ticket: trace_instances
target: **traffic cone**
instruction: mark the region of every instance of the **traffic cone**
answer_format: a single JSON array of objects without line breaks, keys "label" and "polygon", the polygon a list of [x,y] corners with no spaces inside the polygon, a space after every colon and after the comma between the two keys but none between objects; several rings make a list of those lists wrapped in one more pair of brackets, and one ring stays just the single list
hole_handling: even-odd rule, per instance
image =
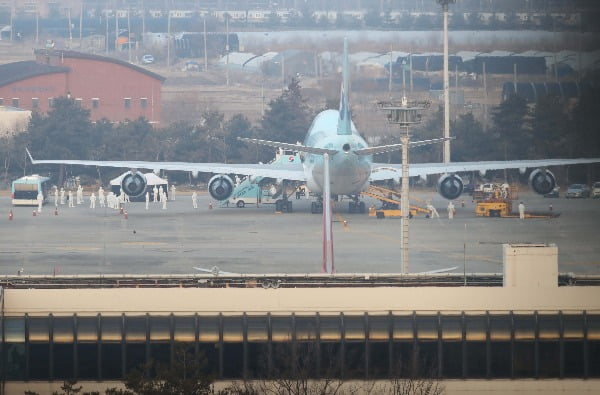
[{"label": "traffic cone", "polygon": [[37,211],[34,209],[32,213],[32,215],[34,218],[37,214]]},{"label": "traffic cone", "polygon": [[553,211],[553,205],[551,204],[549,204],[549,211]]},{"label": "traffic cone", "polygon": [[9,212],[9,220],[13,220],[13,213],[12,208]]},{"label": "traffic cone", "polygon": [[56,217],[58,215],[58,211],[57,207],[55,207],[54,214]]},{"label": "traffic cone", "polygon": [[124,214],[124,210],[123,207],[120,207],[120,214]]},{"label": "traffic cone", "polygon": [[213,207],[212,202],[209,202],[209,209],[212,209]]},{"label": "traffic cone", "polygon": [[128,215],[127,211],[124,211],[124,219],[128,220],[126,219],[128,219]]},{"label": "traffic cone", "polygon": [[464,209],[465,205],[465,201],[463,198],[461,201],[461,207],[463,207]]}]

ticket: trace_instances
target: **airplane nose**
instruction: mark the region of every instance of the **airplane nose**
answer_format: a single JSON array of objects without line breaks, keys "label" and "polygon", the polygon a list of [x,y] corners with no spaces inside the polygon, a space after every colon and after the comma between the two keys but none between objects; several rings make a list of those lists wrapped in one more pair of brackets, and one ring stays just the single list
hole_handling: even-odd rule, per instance
[{"label": "airplane nose", "polygon": [[346,143],[342,146],[343,151],[347,153],[349,152],[351,147],[350,148],[350,144]]}]

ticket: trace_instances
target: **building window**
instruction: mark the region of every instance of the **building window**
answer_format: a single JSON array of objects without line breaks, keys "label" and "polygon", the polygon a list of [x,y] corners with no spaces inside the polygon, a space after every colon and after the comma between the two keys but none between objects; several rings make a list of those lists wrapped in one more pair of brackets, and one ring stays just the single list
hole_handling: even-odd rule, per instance
[{"label": "building window", "polygon": [[18,108],[19,106],[19,98],[12,98],[12,106]]},{"label": "building window", "polygon": [[144,97],[140,99],[141,108],[143,109],[147,108],[147,103],[148,99]]},{"label": "building window", "polygon": [[125,98],[124,101],[124,107],[127,109],[131,108],[131,98]]},{"label": "building window", "polygon": [[32,109],[38,109],[39,107],[39,98],[32,98]]},{"label": "building window", "polygon": [[52,108],[54,103],[54,99],[51,97],[49,97],[48,100],[48,104],[50,108]]},{"label": "building window", "polygon": [[75,104],[79,107],[83,106],[82,105],[82,98],[76,98],[75,100]]},{"label": "building window", "polygon": [[94,109],[98,109],[99,107],[99,98],[92,98],[92,108]]}]

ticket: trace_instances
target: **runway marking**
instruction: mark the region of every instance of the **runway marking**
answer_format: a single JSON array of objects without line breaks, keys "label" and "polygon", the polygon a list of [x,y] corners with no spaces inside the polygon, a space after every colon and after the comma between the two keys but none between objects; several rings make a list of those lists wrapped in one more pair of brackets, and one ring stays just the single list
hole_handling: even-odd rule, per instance
[{"label": "runway marking", "polygon": [[122,242],[119,244],[124,245],[165,245],[169,243],[164,242],[145,242],[141,241],[139,242]]},{"label": "runway marking", "polygon": [[100,247],[77,247],[66,246],[62,247],[56,247],[56,249],[66,251],[95,251],[100,250]]},{"label": "runway marking", "polygon": [[343,229],[344,231],[348,231],[349,229],[349,227],[341,215],[341,214],[336,212],[335,214],[338,219],[339,222],[343,225]]}]

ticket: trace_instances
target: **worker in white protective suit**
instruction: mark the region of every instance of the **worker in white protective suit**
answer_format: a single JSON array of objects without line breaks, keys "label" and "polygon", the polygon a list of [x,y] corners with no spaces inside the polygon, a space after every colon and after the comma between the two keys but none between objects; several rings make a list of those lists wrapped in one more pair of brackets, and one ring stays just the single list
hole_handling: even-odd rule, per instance
[{"label": "worker in white protective suit", "polygon": [[81,186],[82,185],[78,185],[76,193],[77,201],[77,203],[78,205],[83,203],[83,190]]},{"label": "worker in white protective suit", "polygon": [[43,194],[40,192],[39,191],[37,195],[38,213],[41,213],[42,211],[43,199]]},{"label": "worker in white protective suit", "polygon": [[58,201],[59,197],[58,193],[58,189],[55,185],[54,190],[54,204],[56,208],[58,205]]},{"label": "worker in white protective suit", "polygon": [[146,191],[145,196],[145,209],[147,210],[149,209],[149,205],[150,197],[149,191]]},{"label": "worker in white protective suit", "polygon": [[521,220],[525,219],[525,206],[523,202],[521,201],[518,206],[519,216]]},{"label": "worker in white protective suit", "polygon": [[192,198],[193,208],[196,209],[198,208],[197,195],[196,191],[195,190],[192,194]]},{"label": "worker in white protective suit", "polygon": [[455,207],[452,202],[453,201],[449,201],[447,208],[448,214],[448,218],[453,220],[455,212]]},{"label": "worker in white protective suit", "polygon": [[154,185],[153,190],[153,202],[155,202],[155,204],[158,200],[158,189],[156,185]]},{"label": "worker in white protective suit", "polygon": [[89,198],[90,200],[90,207],[91,209],[95,209],[96,203],[96,197],[94,192],[93,191]]},{"label": "worker in white protective suit", "polygon": [[176,189],[175,185],[173,183],[171,186],[171,200],[174,201],[175,201]]},{"label": "worker in white protective suit", "polygon": [[60,192],[60,204],[63,205],[65,204],[65,191],[63,187],[61,187]]},{"label": "worker in white protective suit", "polygon": [[164,191],[160,191],[163,193],[161,195],[162,209],[165,210],[167,209],[167,197],[165,192]]},{"label": "worker in white protective suit", "polygon": [[436,209],[431,203],[432,202],[427,202],[427,206],[426,207],[430,214],[430,218],[440,218],[439,214]]},{"label": "worker in white protective suit", "polygon": [[104,208],[106,204],[105,198],[104,191],[102,187],[100,187],[98,191],[98,201],[101,208]]},{"label": "worker in white protective suit", "polygon": [[74,207],[74,203],[73,194],[71,190],[70,191],[69,189],[67,198],[68,200],[68,207]]}]

